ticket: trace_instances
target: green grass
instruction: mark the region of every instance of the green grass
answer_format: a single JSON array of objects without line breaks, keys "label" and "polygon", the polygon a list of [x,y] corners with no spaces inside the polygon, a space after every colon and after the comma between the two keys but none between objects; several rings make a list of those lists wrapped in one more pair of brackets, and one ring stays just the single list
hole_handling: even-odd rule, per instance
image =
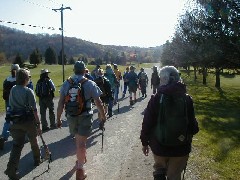
[{"label": "green grass", "polygon": [[221,76],[221,89],[214,88],[215,76],[211,74],[207,77],[207,86],[202,85],[202,81],[201,77],[195,82],[193,81],[193,77],[187,77],[184,73],[183,76],[184,82],[188,85],[188,91],[193,97],[196,116],[199,122],[200,132],[195,136],[196,140],[194,142],[194,150],[198,152],[193,152],[192,161],[198,166],[197,170],[201,177],[200,179],[212,179],[231,180],[240,179],[240,163],[239,159],[240,155],[240,112],[239,114],[240,106],[240,99],[239,95],[240,89],[240,77],[239,75],[232,78]]},{"label": "green grass", "polygon": [[[56,87],[56,89],[55,96],[58,97],[59,96],[58,89],[59,91],[63,81],[62,65],[45,65],[41,64],[37,66],[37,68],[30,69],[32,78],[31,78],[35,89],[36,84],[38,80],[40,77],[40,73],[41,69],[47,69],[51,72],[49,75],[50,77],[53,81]],[[4,66],[0,66],[0,82],[3,83],[7,76],[10,76],[10,65],[2,65]],[[65,65],[64,68],[65,75],[64,73],[65,79],[66,79],[73,74],[73,65]],[[134,64],[133,62],[133,65],[135,65],[137,69],[137,72],[141,67],[145,67],[145,68],[154,66],[150,63],[146,64]],[[5,103],[4,101],[0,101],[0,113],[5,111]],[[87,69],[88,68],[90,72],[97,66],[93,65],[87,65]],[[118,66],[119,70],[122,72],[124,72],[127,66]],[[2,94],[3,88],[1,84],[0,89],[1,98],[2,98]],[[105,69],[105,65],[100,66],[104,69]]]},{"label": "green grass", "polygon": [[[215,81],[215,77],[213,74],[209,74],[207,78],[207,85],[202,85],[202,80],[200,74],[196,82],[193,79],[193,73],[188,76],[182,71],[182,78],[187,85],[188,93],[193,97],[195,109],[195,113],[198,120],[200,129],[199,133],[195,136],[193,141],[194,149],[191,155],[191,160],[197,168],[193,170],[200,176],[200,179],[212,179],[231,180],[240,179],[240,163],[239,159],[240,155],[240,112],[239,114],[240,106],[240,98],[239,94],[240,90],[240,76],[238,75],[233,76],[224,74],[221,78],[221,89],[214,88]],[[51,71],[50,76],[55,84],[57,89],[55,95],[59,96],[58,91],[61,87],[63,78],[61,65],[39,65],[36,69],[31,69],[32,79],[35,88],[36,83],[39,78],[40,70],[43,68],[47,68]],[[1,83],[10,74],[9,70],[11,66],[1,66],[0,69],[1,73],[0,78]],[[69,76],[73,74],[73,65],[65,65],[65,79]],[[142,67],[152,67],[153,64],[136,64],[137,71]],[[4,113],[4,101],[0,101],[0,111]],[[87,65],[88,69],[91,71],[96,67],[93,65]],[[119,66],[121,73],[125,70],[126,66]],[[0,86],[0,94],[2,94],[2,86]],[[105,69],[105,65],[101,67]]]}]

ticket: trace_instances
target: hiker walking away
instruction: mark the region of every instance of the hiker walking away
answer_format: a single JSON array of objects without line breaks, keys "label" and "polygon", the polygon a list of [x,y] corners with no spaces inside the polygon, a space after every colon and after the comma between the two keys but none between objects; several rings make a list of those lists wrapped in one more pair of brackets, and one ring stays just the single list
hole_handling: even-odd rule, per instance
[{"label": "hiker walking away", "polygon": [[123,95],[122,93],[122,98],[124,98],[125,97],[128,85],[128,83],[126,77],[126,76],[129,72],[129,65],[128,67],[127,65],[126,70],[123,75],[124,86]]},{"label": "hiker walking away", "polygon": [[94,79],[97,77],[98,71],[100,67],[100,65],[96,65],[95,69],[93,69],[93,72],[92,70],[91,75],[93,78]]},{"label": "hiker walking away", "polygon": [[[3,98],[5,101],[5,110],[7,113],[7,110],[9,106],[9,99],[10,91],[15,84],[16,86],[16,74],[17,72],[20,68],[18,64],[12,64],[11,67],[11,71],[10,69],[11,75],[6,78],[3,83]],[[9,121],[6,121],[6,117],[5,116],[5,121],[3,127],[1,136],[0,141],[0,149],[3,149],[4,145],[4,142],[8,140],[9,136],[9,131],[10,125]]]},{"label": "hiker walking away", "polygon": [[186,86],[181,81],[178,70],[172,66],[164,66],[160,71],[160,86],[157,93],[153,95],[149,101],[146,109],[145,110],[140,138],[142,143],[142,150],[144,155],[148,156],[150,146],[154,159],[154,173],[153,171],[154,180],[161,180],[165,179],[176,180],[181,180],[181,173],[185,170],[191,148],[192,138],[199,130],[197,121],[195,116],[192,98],[186,92]]},{"label": "hiker walking away", "polygon": [[37,113],[36,100],[34,93],[34,91],[26,87],[28,83],[29,79],[29,72],[24,69],[18,69],[16,76],[16,85],[11,90],[9,98],[9,105],[10,109],[8,115],[9,120],[12,124],[10,128],[11,135],[13,139],[13,144],[8,164],[7,163],[7,168],[4,172],[9,178],[14,180],[21,179],[17,176],[16,171],[18,168],[21,152],[24,146],[25,140],[25,136],[27,135],[29,139],[31,145],[32,153],[33,151],[34,166],[38,166],[41,162],[40,157],[40,151],[37,139],[37,135],[41,133],[40,124],[39,118]]},{"label": "hiker walking away", "polygon": [[142,97],[146,97],[145,98],[147,97],[146,91],[146,88],[148,84],[148,77],[146,72],[144,72],[144,68],[141,68],[140,71],[139,75],[138,73],[139,84],[140,90],[141,88]]},{"label": "hiker walking away", "polygon": [[[112,115],[112,107],[108,108],[109,102],[111,101],[112,103],[113,99],[113,96],[110,83],[108,79],[104,76],[104,70],[100,68],[98,72],[98,75],[96,79],[95,78],[95,82],[102,92],[101,96],[100,97],[100,98],[102,102],[104,107],[105,113],[106,115],[107,113],[108,117],[111,117]],[[99,118],[100,120],[100,117]]]},{"label": "hiker walking away", "polygon": [[[111,87],[112,92],[113,94],[113,98],[115,93],[115,92],[117,84],[118,84],[116,76],[112,68],[111,64],[107,64],[106,67],[104,76],[109,80]],[[108,109],[110,112],[113,106],[113,103],[114,99],[113,101],[109,101]]]},{"label": "hiker walking away", "polygon": [[29,81],[27,85],[27,87],[33,90],[34,88],[33,83],[31,79],[31,77],[30,70],[28,68],[24,68],[27,72],[28,70],[29,76]]},{"label": "hiker walking away", "polygon": [[153,66],[153,72],[151,76],[151,89],[153,89],[153,94],[155,94],[157,90],[158,86],[159,88],[160,82],[160,78],[158,74],[158,70],[157,66]]},{"label": "hiker walking away", "polygon": [[[92,110],[92,104],[91,99],[93,98],[96,106],[100,114],[100,118],[102,126],[103,127],[106,118],[100,96],[102,92],[95,82],[85,79],[84,75],[85,69],[85,65],[83,61],[77,61],[74,66],[74,75],[64,82],[60,90],[60,96],[57,109],[57,126],[60,128],[62,124],[61,117],[62,111],[65,106],[66,115],[69,125],[70,133],[75,135],[76,147],[76,154],[77,158],[76,165],[77,170],[76,173],[76,179],[79,180],[85,179],[87,176],[85,172],[84,165],[86,162],[86,145],[87,139],[91,132],[93,111]],[[68,105],[71,101],[66,101],[69,95],[72,84],[77,84],[81,83],[81,89],[84,101],[83,106],[81,111],[79,108],[79,103],[73,100],[77,99],[72,97],[72,104],[76,103],[76,106],[69,107]]]},{"label": "hiker walking away", "polygon": [[128,83],[130,98],[130,105],[134,105],[132,104],[136,103],[137,99],[136,101],[136,93],[138,86],[138,77],[136,73],[133,71],[135,71],[135,67],[134,66],[130,66],[130,72],[126,75],[126,79]]},{"label": "hiker walking away", "polygon": [[94,81],[94,78],[89,74],[89,70],[87,69],[85,69],[85,77],[90,80]]},{"label": "hiker walking away", "polygon": [[120,82],[122,79],[122,75],[118,68],[117,64],[114,64],[114,74],[115,74],[117,79],[117,83],[115,87],[114,96],[114,103],[115,105],[118,101],[119,90],[120,86]]},{"label": "hiker walking away", "polygon": [[[54,96],[55,86],[53,82],[50,78],[48,69],[42,69],[40,73],[40,78],[37,82],[36,87],[36,91],[35,89],[36,94],[39,98],[40,114],[41,115],[42,131],[45,132],[47,131],[51,128],[52,129],[56,128],[55,117],[54,108],[54,104],[53,100]],[[46,115],[47,107],[49,110],[49,116],[50,124],[50,128],[48,126],[48,123],[46,119]]]}]

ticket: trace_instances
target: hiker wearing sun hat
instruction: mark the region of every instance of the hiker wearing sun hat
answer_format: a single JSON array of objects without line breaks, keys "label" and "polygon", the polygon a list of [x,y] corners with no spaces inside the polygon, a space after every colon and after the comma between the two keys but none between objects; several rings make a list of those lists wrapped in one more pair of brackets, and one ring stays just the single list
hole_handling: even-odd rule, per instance
[{"label": "hiker wearing sun hat", "polygon": [[[53,82],[50,78],[49,75],[50,71],[47,69],[42,69],[40,72],[40,78],[37,83],[35,91],[37,96],[39,97],[39,102],[41,119],[42,127],[42,131],[48,131],[51,127],[51,129],[55,129],[56,127],[55,121],[54,104],[53,100],[54,96],[55,86]],[[46,119],[46,115],[47,107],[49,110],[49,117],[50,123],[50,127],[49,129],[48,123]]]}]

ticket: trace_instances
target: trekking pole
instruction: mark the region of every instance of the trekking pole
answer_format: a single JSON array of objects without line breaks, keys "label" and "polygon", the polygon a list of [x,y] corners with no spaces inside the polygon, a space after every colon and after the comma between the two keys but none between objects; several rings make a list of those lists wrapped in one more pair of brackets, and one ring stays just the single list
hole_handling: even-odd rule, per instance
[{"label": "trekking pole", "polygon": [[51,153],[43,138],[42,134],[39,134],[39,136],[42,142],[44,149],[45,153],[45,157],[41,157],[43,158],[41,159],[48,160],[48,168],[47,172],[50,168],[50,163],[52,162],[52,158]]},{"label": "trekking pole", "polygon": [[101,152],[103,152],[104,140],[104,133],[105,129],[103,125],[102,132],[102,143]]},{"label": "trekking pole", "polygon": [[[45,152],[45,157],[43,158],[42,156],[41,159],[47,160],[48,159],[49,164],[48,165],[48,169],[47,172],[50,168],[49,165],[52,160],[51,153],[48,147],[45,142],[41,133],[39,133],[39,136],[42,142]],[[34,118],[34,122],[35,120],[34,111],[33,107],[28,107],[30,111]]]},{"label": "trekking pole", "polygon": [[119,100],[117,101],[118,103],[118,114],[119,112]]},{"label": "trekking pole", "polygon": [[182,179],[183,180],[185,179],[186,168],[187,166],[187,161],[186,164],[184,168]]}]

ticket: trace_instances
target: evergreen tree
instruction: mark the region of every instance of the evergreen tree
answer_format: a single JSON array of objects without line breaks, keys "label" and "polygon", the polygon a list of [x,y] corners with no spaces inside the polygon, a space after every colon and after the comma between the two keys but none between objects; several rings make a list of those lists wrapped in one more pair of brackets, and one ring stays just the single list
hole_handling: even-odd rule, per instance
[{"label": "evergreen tree", "polygon": [[57,62],[57,56],[55,50],[51,47],[50,46],[46,49],[45,54],[45,63],[48,64],[56,64]]},{"label": "evergreen tree", "polygon": [[32,64],[36,65],[41,63],[42,61],[42,56],[38,49],[37,49],[33,50],[33,51],[30,55],[30,62],[29,60],[30,64]]},{"label": "evergreen tree", "polygon": [[4,63],[6,60],[5,53],[1,52],[0,55],[0,64]]},{"label": "evergreen tree", "polygon": [[71,56],[68,62],[68,64],[75,64],[75,61],[73,57]]},{"label": "evergreen tree", "polygon": [[24,64],[24,62],[22,57],[18,52],[13,63],[14,64],[20,64],[18,65],[22,68]]},{"label": "evergreen tree", "polygon": [[[62,50],[60,50],[58,58],[58,64],[61,65],[62,65]],[[66,54],[63,55],[64,59],[64,63],[66,66],[67,61]]]}]

